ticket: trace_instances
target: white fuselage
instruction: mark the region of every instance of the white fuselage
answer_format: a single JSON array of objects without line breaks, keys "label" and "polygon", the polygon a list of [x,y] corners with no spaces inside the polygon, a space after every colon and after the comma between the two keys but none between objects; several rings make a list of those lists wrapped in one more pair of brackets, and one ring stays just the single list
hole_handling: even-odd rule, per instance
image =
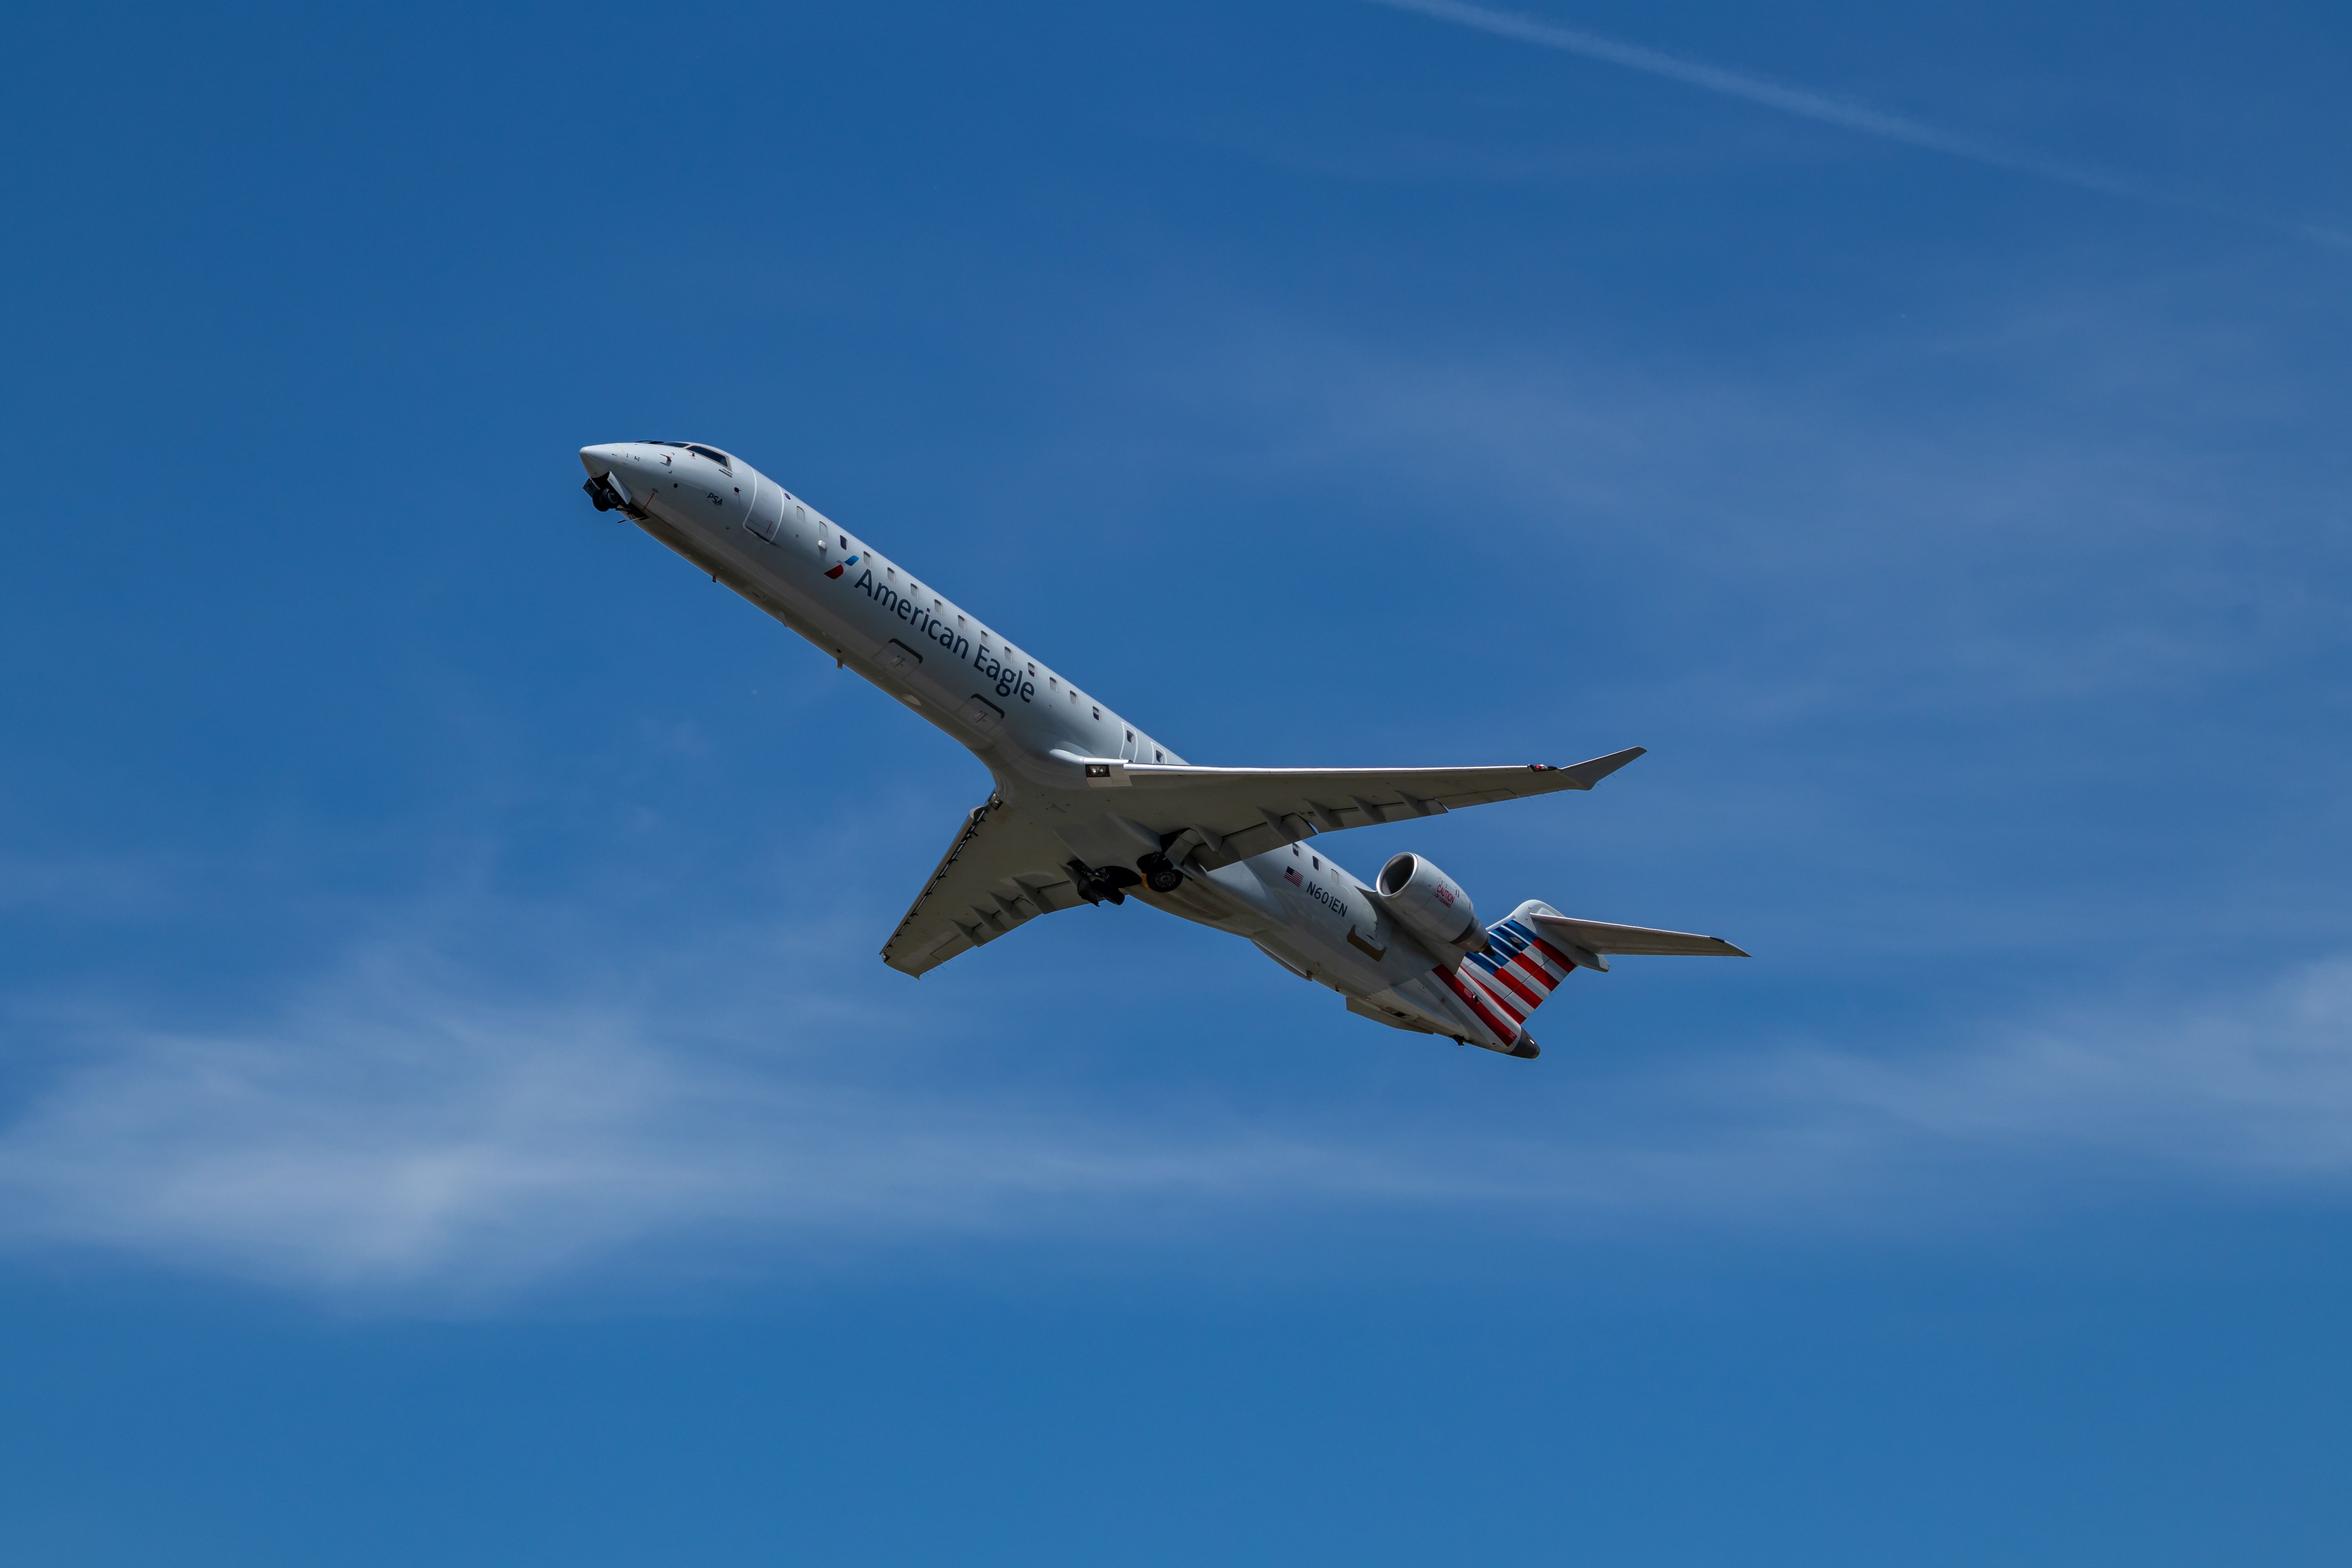
[{"label": "white fuselage", "polygon": [[[612,478],[627,492],[627,511],[646,531],[963,744],[988,768],[1003,800],[1050,831],[1087,866],[1131,866],[1150,848],[1116,811],[1116,794],[1086,784],[1087,760],[1181,764],[1177,753],[810,504],[731,455],[684,444],[643,442],[586,447],[582,455],[593,479]],[[1309,845],[1296,843],[1219,868],[1194,871],[1177,892],[1126,891],[1173,914],[1250,939],[1286,968],[1444,1035],[1459,1035],[1463,1018],[1430,981],[1433,954],[1397,924],[1365,884]]]}]

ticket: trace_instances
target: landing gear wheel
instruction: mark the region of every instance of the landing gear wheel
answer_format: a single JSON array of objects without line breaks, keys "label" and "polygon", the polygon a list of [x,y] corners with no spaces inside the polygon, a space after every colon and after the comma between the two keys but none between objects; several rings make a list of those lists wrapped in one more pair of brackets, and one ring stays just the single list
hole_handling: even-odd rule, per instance
[{"label": "landing gear wheel", "polygon": [[1141,858],[1137,863],[1146,886],[1154,892],[1163,894],[1171,893],[1182,886],[1183,876],[1162,853]]}]

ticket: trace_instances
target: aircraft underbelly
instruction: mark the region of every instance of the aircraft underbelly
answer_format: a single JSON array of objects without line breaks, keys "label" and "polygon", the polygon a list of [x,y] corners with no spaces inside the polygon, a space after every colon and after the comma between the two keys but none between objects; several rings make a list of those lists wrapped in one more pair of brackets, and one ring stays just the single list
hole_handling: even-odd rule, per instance
[{"label": "aircraft underbelly", "polygon": [[[1464,1031],[1458,1010],[1425,973],[1428,960],[1348,885],[1324,890],[1346,907],[1339,912],[1285,879],[1292,856],[1278,849],[1202,874],[1197,867],[1178,891],[1161,896],[1136,887],[1128,895],[1178,918],[1256,942],[1276,962],[1349,997],[1408,1014],[1445,1035]],[[688,510],[674,521],[659,510],[644,524],[656,538],[874,682],[905,700],[922,716],[989,763],[995,737],[961,720],[926,659],[890,658],[890,647],[918,653],[911,644],[881,639],[827,595],[811,593],[776,553],[741,529],[715,529]],[[991,764],[1000,792],[1089,866],[1129,866],[1157,845],[1147,830],[1123,822],[1101,792],[1043,788],[1012,769]]]}]

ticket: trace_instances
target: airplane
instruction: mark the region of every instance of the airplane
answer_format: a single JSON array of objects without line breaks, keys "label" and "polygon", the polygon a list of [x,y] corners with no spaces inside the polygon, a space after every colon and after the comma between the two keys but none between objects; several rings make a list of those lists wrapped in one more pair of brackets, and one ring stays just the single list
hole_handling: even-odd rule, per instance
[{"label": "airplane", "polygon": [[624,517],[974,752],[993,779],[880,952],[886,965],[914,977],[1047,913],[1136,899],[1167,912],[1248,940],[1283,969],[1339,993],[1349,1011],[1379,1023],[1525,1059],[1540,1055],[1526,1021],[1577,968],[1606,973],[1612,954],[1748,955],[1719,938],[1570,917],[1537,900],[1483,925],[1466,892],[1422,854],[1394,855],[1369,885],[1321,855],[1320,834],[1592,785],[1645,752],[1638,745],[1577,763],[1402,768],[1196,767],[747,461],[703,442],[637,441],[584,447],[580,453],[593,505]]}]

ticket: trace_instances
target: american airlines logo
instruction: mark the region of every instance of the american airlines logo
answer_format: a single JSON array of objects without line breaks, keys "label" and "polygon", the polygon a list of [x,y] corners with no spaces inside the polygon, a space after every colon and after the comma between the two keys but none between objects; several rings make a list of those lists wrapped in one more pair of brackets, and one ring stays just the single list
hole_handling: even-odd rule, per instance
[{"label": "american airlines logo", "polygon": [[[1017,698],[1025,703],[1034,701],[1035,680],[1026,674],[983,646],[975,649],[969,636],[950,626],[912,597],[903,595],[894,587],[877,581],[869,565],[850,586],[861,592],[880,607],[961,661],[965,660],[993,686],[998,696]],[[853,554],[824,574],[838,580],[847,566],[856,564],[862,555]]]}]

